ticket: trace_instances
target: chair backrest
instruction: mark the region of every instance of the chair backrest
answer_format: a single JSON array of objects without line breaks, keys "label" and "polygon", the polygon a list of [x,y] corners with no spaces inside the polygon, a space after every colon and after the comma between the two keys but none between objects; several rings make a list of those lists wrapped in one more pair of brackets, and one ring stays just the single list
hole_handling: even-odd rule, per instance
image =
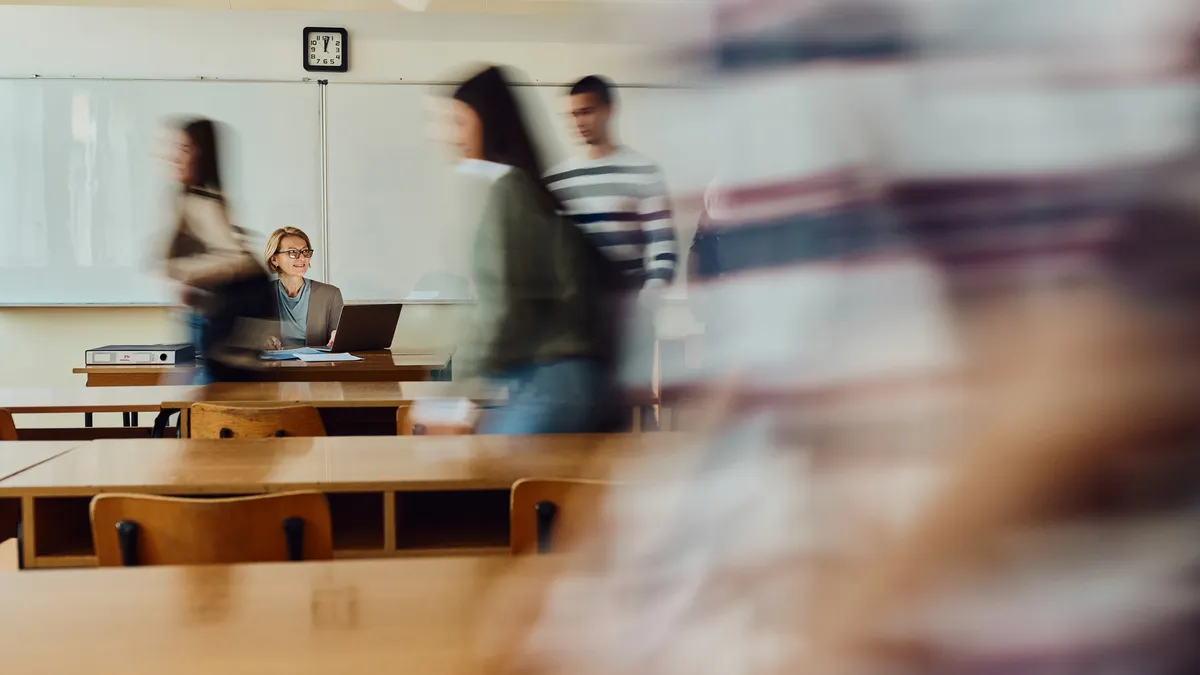
[{"label": "chair backrest", "polygon": [[122,566],[176,564],[214,564],[300,560],[328,560],[333,558],[331,517],[327,501],[323,493],[310,491],[235,498],[191,499],[129,494],[101,494],[91,501],[92,530],[98,563],[102,566]]},{"label": "chair backrest", "polygon": [[597,517],[604,498],[613,485],[609,482],[574,479],[550,479],[532,478],[517,481],[512,487],[510,517],[510,547],[512,554],[547,553],[567,547],[586,531],[589,524]]},{"label": "chair backrest", "polygon": [[194,403],[191,408],[191,438],[253,438],[326,436],[326,431],[317,409],[311,406],[277,406],[271,407],[229,406],[204,403]]},{"label": "chair backrest", "polygon": [[14,420],[11,413],[7,409],[0,408],[0,441],[13,441],[18,440],[18,436]]}]

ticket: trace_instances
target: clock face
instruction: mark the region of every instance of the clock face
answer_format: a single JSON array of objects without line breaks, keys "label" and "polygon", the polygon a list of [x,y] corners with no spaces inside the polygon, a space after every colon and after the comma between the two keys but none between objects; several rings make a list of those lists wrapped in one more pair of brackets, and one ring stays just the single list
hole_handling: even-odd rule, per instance
[{"label": "clock face", "polygon": [[348,46],[345,32],[341,30],[312,29],[305,32],[305,65],[307,70],[330,70],[345,71]]}]

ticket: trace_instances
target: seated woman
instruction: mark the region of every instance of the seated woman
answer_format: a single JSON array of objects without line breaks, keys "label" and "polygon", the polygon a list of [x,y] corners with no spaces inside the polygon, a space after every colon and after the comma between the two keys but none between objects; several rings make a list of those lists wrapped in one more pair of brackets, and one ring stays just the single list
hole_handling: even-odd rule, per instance
[{"label": "seated woman", "polygon": [[314,251],[308,236],[298,228],[284,227],[274,231],[268,240],[265,251],[265,260],[268,270],[279,277],[275,285],[280,320],[278,334],[268,340],[268,348],[275,349],[308,346],[331,346],[343,306],[343,298],[340,290],[332,285],[305,279]]}]

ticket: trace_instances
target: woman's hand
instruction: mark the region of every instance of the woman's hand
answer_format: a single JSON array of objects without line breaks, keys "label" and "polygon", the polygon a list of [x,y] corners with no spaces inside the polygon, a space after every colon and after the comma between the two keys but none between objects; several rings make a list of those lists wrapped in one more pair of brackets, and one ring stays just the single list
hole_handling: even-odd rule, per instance
[{"label": "woman's hand", "polygon": [[334,341],[336,337],[337,329],[331,331],[331,335],[329,340],[326,346],[332,348]]},{"label": "woman's hand", "polygon": [[282,349],[282,344],[280,338],[273,336],[267,339],[265,349],[270,350],[277,350]]}]

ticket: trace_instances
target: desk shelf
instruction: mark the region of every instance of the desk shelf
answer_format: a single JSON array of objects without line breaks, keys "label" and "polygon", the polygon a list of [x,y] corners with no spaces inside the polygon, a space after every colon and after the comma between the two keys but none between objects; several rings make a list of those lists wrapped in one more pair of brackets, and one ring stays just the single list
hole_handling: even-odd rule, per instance
[{"label": "desk shelf", "polygon": [[395,507],[396,551],[401,552],[418,552],[429,549],[452,552],[461,549],[477,550],[507,547],[509,540],[509,514],[510,490],[476,490],[464,491],[395,492]]},{"label": "desk shelf", "polygon": [[[399,492],[385,491],[326,492],[331,511],[335,557],[356,559],[391,557],[498,554],[507,552],[509,532],[509,489],[481,489],[471,490]],[[85,567],[97,565],[92,539],[89,510],[92,495],[48,495],[17,498],[0,498],[0,508],[20,512],[25,524],[26,567],[39,568]],[[175,493],[171,496],[196,497],[200,495]]]}]

